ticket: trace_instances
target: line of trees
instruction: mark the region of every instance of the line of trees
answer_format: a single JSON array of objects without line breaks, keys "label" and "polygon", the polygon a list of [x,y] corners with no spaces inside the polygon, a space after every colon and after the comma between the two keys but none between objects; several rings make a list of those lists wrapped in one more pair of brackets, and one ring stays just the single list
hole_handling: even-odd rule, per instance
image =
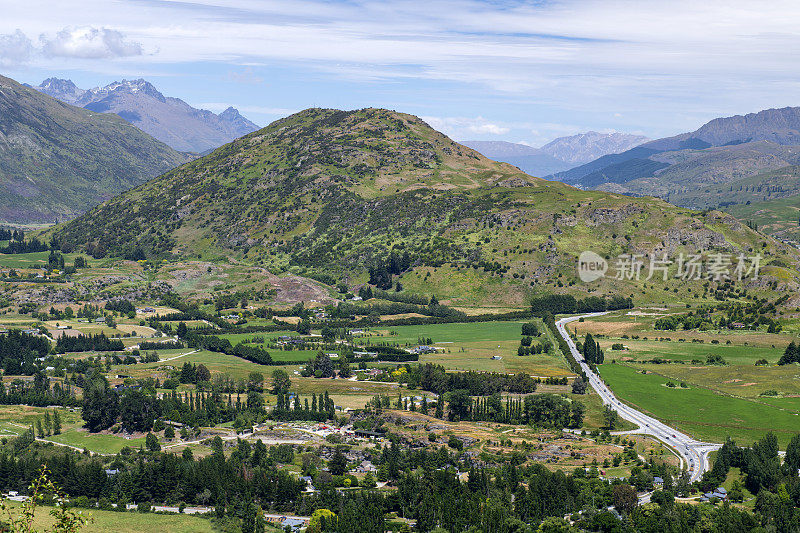
[{"label": "line of trees", "polygon": [[429,363],[408,367],[408,383],[410,388],[424,390],[440,394],[461,389],[467,390],[471,396],[483,396],[500,392],[519,393],[529,394],[536,391],[538,380],[525,373],[519,373],[514,375],[502,373],[469,371],[465,372],[446,372],[443,366]]},{"label": "line of trees", "polygon": [[558,314],[585,313],[606,311],[622,309],[628,309],[633,307],[633,302],[631,298],[627,298],[620,296],[614,296],[608,299],[602,297],[592,296],[581,299],[577,299],[571,295],[550,294],[545,296],[534,297],[531,301],[531,309],[534,315],[542,317],[545,313]]},{"label": "line of trees", "polygon": [[[583,403],[576,401],[570,401],[558,395],[552,394],[543,394],[529,395],[519,398],[508,398],[503,402],[501,395],[497,393],[490,396],[476,398],[467,412],[457,414],[464,420],[482,421],[486,420],[500,423],[523,424],[559,429],[567,427],[572,428],[582,427],[585,410]],[[451,393],[450,410],[453,411],[453,398],[457,393]]]},{"label": "line of trees", "polygon": [[317,394],[312,394],[312,399],[310,403],[307,397],[303,400],[296,394],[293,398],[287,393],[279,393],[276,407],[271,411],[270,416],[272,419],[285,421],[290,420],[314,420],[322,422],[336,418],[334,401],[329,397],[327,390],[317,398]]},{"label": "line of trees", "polygon": [[60,354],[74,352],[99,351],[124,351],[124,345],[122,341],[117,339],[109,339],[103,332],[93,335],[86,335],[80,334],[76,336],[61,335],[56,341],[55,352]]},{"label": "line of trees", "polygon": [[0,334],[0,365],[7,375],[32,375],[37,372],[36,359],[47,356],[50,351],[50,344],[48,340],[41,336],[25,333],[20,330],[12,330],[4,335]]},{"label": "line of trees", "polygon": [[9,241],[8,245],[0,249],[0,253],[7,254],[17,254],[39,252],[43,252],[49,249],[48,245],[35,238],[27,241],[14,239]]}]

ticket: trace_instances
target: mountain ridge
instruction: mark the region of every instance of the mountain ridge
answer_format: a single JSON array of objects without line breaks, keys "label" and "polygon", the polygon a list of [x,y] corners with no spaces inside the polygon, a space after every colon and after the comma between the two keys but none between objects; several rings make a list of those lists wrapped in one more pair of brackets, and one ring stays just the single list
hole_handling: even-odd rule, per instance
[{"label": "mountain ridge", "polygon": [[0,192],[0,220],[15,223],[46,223],[72,218],[83,213],[94,205],[189,160],[189,156],[180,153],[142,132],[115,115],[100,114],[66,104],[6,77],[0,76]]},{"label": "mountain ridge", "polygon": [[548,176],[577,186],[637,195],[649,195],[661,197],[685,207],[704,208],[729,205],[733,200],[725,195],[715,196],[711,191],[720,191],[719,185],[730,183],[798,164],[800,156],[800,107],[788,107],[777,109],[769,109],[754,113],[717,118],[702,125],[694,131],[651,141],[619,154],[607,155],[580,166]]},{"label": "mountain ridge", "polygon": [[70,80],[48,78],[35,89],[68,103],[100,113],[115,113],[141,130],[179,151],[201,153],[218,147],[236,138],[256,130],[258,126],[243,117],[235,108],[231,107],[218,114],[205,110],[195,108],[178,98],[164,96],[153,84],[144,79],[115,81],[105,86],[84,90],[79,88]]},{"label": "mountain ridge", "polygon": [[539,148],[544,152],[573,166],[591,161],[604,155],[623,152],[651,140],[646,136],[630,134],[620,132],[602,133],[594,131],[589,131],[584,133],[556,138]]}]

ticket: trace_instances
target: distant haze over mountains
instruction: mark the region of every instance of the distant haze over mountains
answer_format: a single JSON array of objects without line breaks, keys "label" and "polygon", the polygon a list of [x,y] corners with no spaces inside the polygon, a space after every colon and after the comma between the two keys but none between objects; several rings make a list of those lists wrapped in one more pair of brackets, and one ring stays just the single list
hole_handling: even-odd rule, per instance
[{"label": "distant haze over mountains", "polygon": [[527,145],[501,141],[464,141],[460,143],[474,149],[489,158],[512,164],[533,176],[544,176],[560,172],[607,154],[622,152],[649,140],[647,137],[616,132],[607,134],[591,131],[585,133],[557,138],[539,149]]},{"label": "distant haze over mountains", "polygon": [[542,151],[560,160],[576,165],[588,162],[604,155],[623,152],[650,140],[648,137],[618,132],[608,133],[600,133],[593,131],[584,133],[558,138],[543,146]]},{"label": "distant haze over mountains", "polygon": [[542,176],[568,169],[571,165],[544,152],[540,149],[521,144],[502,141],[461,141],[461,144],[477,151],[488,158],[498,161],[509,163],[534,176]]},{"label": "distant haze over mountains", "polygon": [[138,128],[177,150],[201,153],[218,147],[234,139],[257,130],[258,126],[240,115],[236,108],[230,107],[218,115],[207,110],[196,109],[178,98],[166,97],[145,79],[117,81],[106,86],[87,90],[79,88],[70,80],[50,78],[43,81],[36,89],[63,102],[101,113],[115,113]]}]

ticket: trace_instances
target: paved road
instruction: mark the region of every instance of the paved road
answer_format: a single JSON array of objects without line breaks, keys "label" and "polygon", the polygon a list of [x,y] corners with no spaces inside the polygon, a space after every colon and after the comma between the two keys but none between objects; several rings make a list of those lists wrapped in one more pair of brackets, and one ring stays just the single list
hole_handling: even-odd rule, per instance
[{"label": "paved road", "polygon": [[564,318],[556,322],[557,328],[562,337],[566,340],[573,355],[586,374],[592,387],[600,396],[604,404],[612,406],[618,413],[621,418],[638,425],[638,429],[633,432],[647,435],[658,439],[674,450],[681,460],[681,466],[686,468],[692,481],[699,480],[710,467],[708,457],[710,452],[720,448],[720,444],[701,442],[623,403],[615,397],[613,393],[600,378],[586,363],[566,329],[566,325],[583,317],[599,316],[605,313],[593,313],[584,315]]}]

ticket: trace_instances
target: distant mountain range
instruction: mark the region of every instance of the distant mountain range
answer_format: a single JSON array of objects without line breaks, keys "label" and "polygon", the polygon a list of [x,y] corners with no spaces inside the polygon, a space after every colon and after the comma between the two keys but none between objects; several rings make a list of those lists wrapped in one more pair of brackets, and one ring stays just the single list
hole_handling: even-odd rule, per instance
[{"label": "distant mountain range", "polygon": [[560,137],[541,147],[542,151],[573,166],[585,163],[608,154],[620,153],[651,140],[648,137],[618,132],[608,133],[600,133],[593,131],[570,136]]},{"label": "distant mountain range", "polygon": [[81,214],[96,204],[192,159],[190,155],[178,152],[138,129],[114,114],[102,114],[66,104],[8,78],[0,76],[0,221],[16,223],[43,223],[70,219]]},{"label": "distant mountain range", "polygon": [[800,106],[780,109],[771,109],[746,115],[715,119],[694,131],[648,142],[618,154],[606,155],[583,165],[553,174],[553,178],[584,188],[592,188],[629,194],[658,196],[678,205],[695,208],[725,207],[733,204],[767,200],[800,194],[800,110]]},{"label": "distant mountain range", "polygon": [[649,140],[647,137],[622,133],[605,134],[591,131],[583,134],[557,138],[539,149],[527,145],[500,141],[462,141],[461,144],[469,147],[492,159],[512,164],[529,174],[536,176],[544,176],[560,172],[610,153],[622,152]]},{"label": "distant mountain range", "polygon": [[232,106],[219,114],[195,108],[178,98],[166,97],[145,79],[117,81],[106,86],[87,90],[79,88],[70,80],[50,78],[43,81],[36,89],[63,102],[101,113],[115,113],[141,130],[179,151],[202,153],[220,146],[234,139],[257,130],[258,126],[240,115]]}]

